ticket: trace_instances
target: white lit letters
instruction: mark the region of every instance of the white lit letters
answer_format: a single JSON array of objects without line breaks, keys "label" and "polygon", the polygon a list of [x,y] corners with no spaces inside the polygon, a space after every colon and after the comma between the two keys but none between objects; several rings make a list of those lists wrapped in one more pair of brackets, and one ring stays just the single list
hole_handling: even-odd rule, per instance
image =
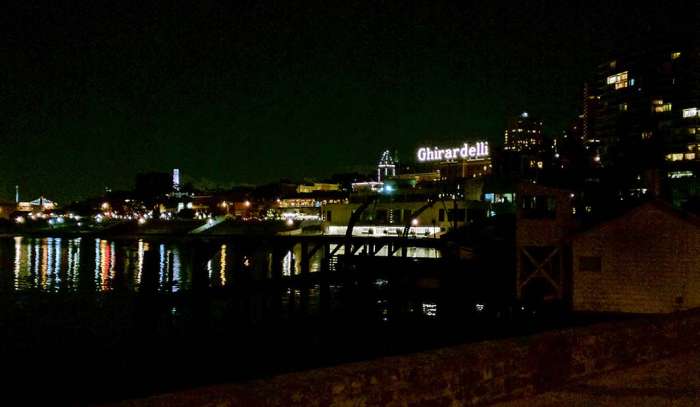
[{"label": "white lit letters", "polygon": [[473,144],[465,143],[461,146],[452,148],[424,147],[419,148],[417,152],[417,157],[419,162],[432,161],[438,161],[462,159],[469,160],[473,160],[485,158],[489,156],[488,142],[477,142]]}]

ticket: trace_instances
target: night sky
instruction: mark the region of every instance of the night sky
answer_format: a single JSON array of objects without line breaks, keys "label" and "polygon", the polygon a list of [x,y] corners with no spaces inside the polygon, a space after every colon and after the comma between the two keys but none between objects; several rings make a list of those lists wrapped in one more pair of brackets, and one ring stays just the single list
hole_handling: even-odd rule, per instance
[{"label": "night sky", "polygon": [[578,114],[582,84],[615,49],[638,43],[643,36],[679,32],[697,36],[697,0],[632,6],[633,2],[559,1],[483,2],[479,5],[443,6],[431,1],[422,6],[401,1],[395,7],[379,1],[368,3],[344,2],[344,7],[329,7],[327,2],[235,2],[235,7],[203,2],[194,7],[167,5],[129,9],[117,2],[72,8],[21,6],[3,9],[2,77],[0,83],[0,199],[13,200],[15,183],[20,185],[23,200],[43,195],[61,202],[98,194],[107,186],[116,189],[131,188],[135,173],[180,168],[186,179],[205,185],[231,185],[267,182],[283,178],[326,177],[334,173],[371,169],[383,148],[399,149],[400,158],[409,160],[420,143],[484,139],[500,144],[506,117],[524,110],[545,120],[547,134],[557,133]]}]

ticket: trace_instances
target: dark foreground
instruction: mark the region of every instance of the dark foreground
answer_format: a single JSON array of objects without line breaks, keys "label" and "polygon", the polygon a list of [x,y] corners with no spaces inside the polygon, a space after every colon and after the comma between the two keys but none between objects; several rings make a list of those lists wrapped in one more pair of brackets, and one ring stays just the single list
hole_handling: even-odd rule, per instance
[{"label": "dark foreground", "polygon": [[700,405],[700,377],[697,373],[700,369],[700,351],[696,350],[682,355],[643,365],[611,372],[596,377],[570,384],[558,390],[545,393],[535,397],[497,404],[499,407],[587,406],[630,406],[653,407],[663,406],[692,407]]},{"label": "dark foreground", "polygon": [[230,405],[292,407],[363,405],[437,406],[458,405],[478,406],[513,400],[515,405],[640,405],[691,403],[697,399],[698,382],[694,377],[699,362],[698,355],[700,344],[700,309],[664,315],[653,315],[549,331],[529,336],[458,345],[434,350],[282,375],[270,379],[205,387],[120,403],[124,406],[159,407]]},{"label": "dark foreground", "polygon": [[264,247],[247,247],[243,242],[216,247],[210,260],[198,266],[191,248],[177,242],[126,240],[28,238],[0,239],[0,353],[5,373],[2,398],[26,404],[49,402],[53,405],[102,403],[214,384],[264,378],[286,372],[417,351],[466,342],[531,333],[575,322],[556,312],[548,315],[510,302],[498,282],[483,278],[483,269],[492,274],[501,270],[496,262],[487,267],[444,259],[380,260],[354,264],[350,274],[339,273],[331,281],[313,278],[325,266],[322,259],[311,260],[311,278],[298,279],[298,258],[293,249],[283,258],[283,281],[271,283],[261,276],[259,266],[267,263]]}]

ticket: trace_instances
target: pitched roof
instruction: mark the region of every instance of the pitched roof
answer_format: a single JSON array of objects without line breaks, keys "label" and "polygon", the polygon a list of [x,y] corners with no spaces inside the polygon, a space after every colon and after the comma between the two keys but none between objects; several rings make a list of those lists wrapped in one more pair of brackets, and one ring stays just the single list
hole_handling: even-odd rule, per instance
[{"label": "pitched roof", "polygon": [[617,217],[600,222],[575,232],[571,237],[573,239],[616,222],[632,217],[641,212],[651,209],[656,209],[676,219],[694,226],[700,229],[700,218],[690,213],[678,210],[674,208],[666,202],[659,200],[648,201],[637,206]]}]

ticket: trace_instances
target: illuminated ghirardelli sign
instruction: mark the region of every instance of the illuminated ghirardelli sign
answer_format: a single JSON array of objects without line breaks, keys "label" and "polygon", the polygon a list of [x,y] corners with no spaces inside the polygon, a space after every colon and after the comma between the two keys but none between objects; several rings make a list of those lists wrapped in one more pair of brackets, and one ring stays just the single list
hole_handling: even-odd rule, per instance
[{"label": "illuminated ghirardelli sign", "polygon": [[455,160],[459,159],[470,160],[483,159],[489,156],[488,142],[478,142],[474,143],[465,143],[461,146],[452,148],[424,147],[419,148],[417,152],[417,157],[419,162],[434,161]]}]

